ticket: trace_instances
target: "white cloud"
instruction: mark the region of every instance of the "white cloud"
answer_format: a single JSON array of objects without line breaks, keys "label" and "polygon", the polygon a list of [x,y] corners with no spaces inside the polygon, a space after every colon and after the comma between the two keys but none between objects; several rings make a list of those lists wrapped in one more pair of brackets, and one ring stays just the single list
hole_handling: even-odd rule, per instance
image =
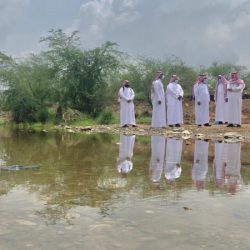
[{"label": "white cloud", "polygon": [[[120,49],[134,55],[145,55],[160,58],[172,55],[178,56],[191,66],[208,65],[214,61],[238,63],[246,63],[250,69],[250,54],[248,49],[250,42],[250,0],[212,0],[208,1],[194,0],[89,0],[76,0],[72,1],[62,0],[56,5],[56,0],[44,0],[38,4],[44,8],[37,7],[38,1],[24,0],[0,0],[0,50],[5,50],[10,53],[19,54],[38,48],[37,42],[41,36],[45,35],[50,28],[61,28],[68,32],[79,29],[84,49],[98,46],[108,40],[120,44]],[[60,11],[65,14],[60,15]],[[56,15],[51,14],[47,13],[56,13]]]}]

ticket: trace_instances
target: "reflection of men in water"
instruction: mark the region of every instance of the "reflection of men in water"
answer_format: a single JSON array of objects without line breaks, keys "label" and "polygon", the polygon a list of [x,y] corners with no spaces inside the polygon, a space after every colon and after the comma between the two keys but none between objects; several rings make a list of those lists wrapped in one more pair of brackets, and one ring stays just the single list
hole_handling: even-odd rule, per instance
[{"label": "reflection of men in water", "polygon": [[155,183],[159,183],[163,169],[164,160],[165,150],[165,138],[162,136],[151,136],[151,152],[150,171],[150,177],[152,182]]},{"label": "reflection of men in water", "polygon": [[225,183],[224,184],[225,174],[225,168],[226,164],[225,153],[225,143],[222,141],[216,141],[214,145],[214,169],[215,183],[217,188],[223,188]]},{"label": "reflection of men in water", "polygon": [[208,148],[209,144],[208,141],[196,140],[195,142],[194,157],[194,161],[192,171],[192,178],[193,182],[197,189],[197,190],[201,190],[204,189],[205,185],[206,176],[208,169]]},{"label": "reflection of men in water", "polygon": [[239,142],[235,143],[227,143],[225,144],[226,158],[225,177],[225,184],[227,185],[228,189],[228,190],[231,194],[235,194],[236,191],[241,187],[242,183],[241,174],[240,175],[241,163],[241,144],[242,143]]},{"label": "reflection of men in water", "polygon": [[176,180],[176,179],[180,177],[182,169],[181,168],[180,161],[181,163],[181,158],[182,150],[183,140],[179,139],[167,138],[166,149],[166,158],[164,170],[165,176],[166,179],[171,182]]},{"label": "reflection of men in water", "polygon": [[122,174],[126,174],[128,173],[132,170],[133,166],[132,159],[133,155],[133,151],[135,139],[135,135],[129,136],[124,135],[120,135],[120,136],[119,155],[117,167],[118,172]]}]

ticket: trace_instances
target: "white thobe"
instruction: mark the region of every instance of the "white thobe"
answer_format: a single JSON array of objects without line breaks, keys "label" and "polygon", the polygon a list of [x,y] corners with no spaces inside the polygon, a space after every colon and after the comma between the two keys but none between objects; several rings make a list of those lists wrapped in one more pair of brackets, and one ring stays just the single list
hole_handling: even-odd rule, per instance
[{"label": "white thobe", "polygon": [[214,147],[214,170],[215,180],[217,184],[221,183],[221,185],[224,181],[225,177],[225,165],[226,161],[225,152],[225,143],[223,142],[215,142]]},{"label": "white thobe", "polygon": [[[134,105],[133,101],[135,96],[133,89],[129,87],[128,88],[124,87],[121,87],[119,91],[120,107],[120,125],[122,126],[127,124],[128,125],[136,125],[135,118]],[[131,102],[127,102],[130,100],[131,100]]]},{"label": "white thobe", "polygon": [[[154,128],[166,127],[166,107],[165,100],[164,87],[162,82],[159,78],[158,80],[153,81],[152,85],[151,94],[151,98],[153,107],[152,116],[151,127]],[[161,104],[157,103],[161,100]]]},{"label": "white thobe", "polygon": [[231,89],[233,91],[229,91],[227,92],[228,102],[228,113],[227,115],[229,124],[236,124],[241,125],[241,121],[242,105],[242,93],[245,86],[245,84],[240,84],[233,82],[229,82],[227,86],[227,89]]},{"label": "white thobe", "polygon": [[235,143],[227,143],[225,144],[226,154],[226,163],[225,174],[229,180],[230,179],[232,182],[234,179],[235,183],[238,183],[240,179],[241,159],[241,143],[239,142]]},{"label": "white thobe", "polygon": [[196,140],[195,142],[194,157],[194,161],[192,171],[192,179],[195,181],[205,181],[208,169],[208,149],[209,143],[205,141],[200,140]]},{"label": "white thobe", "polygon": [[227,93],[224,92],[226,92],[226,88],[224,84],[225,83],[218,83],[216,87],[215,94],[215,121],[219,122],[220,121],[224,123],[227,122],[227,116],[226,118],[227,112],[227,108],[228,104],[226,101]]},{"label": "white thobe", "polygon": [[165,177],[168,180],[174,180],[180,177],[181,173],[182,170],[180,165],[181,161],[182,150],[183,140],[179,139],[167,138],[166,148],[165,163],[164,169]]},{"label": "white thobe", "polygon": [[168,84],[166,93],[167,107],[167,123],[168,125],[183,124],[183,114],[182,99],[180,100],[179,101],[178,97],[183,97],[184,93],[182,88],[179,83],[174,82],[172,82]]},{"label": "white thobe", "polygon": [[119,173],[128,173],[132,170],[133,166],[132,160],[133,154],[134,145],[135,141],[135,135],[129,136],[124,135],[120,135],[120,139],[119,152],[118,162],[117,169]]},{"label": "white thobe", "polygon": [[[194,86],[195,105],[195,123],[198,125],[202,125],[208,123],[209,123],[209,107],[210,97],[208,89],[207,84],[203,83],[198,84],[197,82]],[[200,102],[200,105],[198,105],[198,102]]]},{"label": "white thobe", "polygon": [[162,136],[151,136],[151,151],[150,170],[150,177],[152,182],[159,182],[162,174],[164,162],[165,150],[165,138]]}]

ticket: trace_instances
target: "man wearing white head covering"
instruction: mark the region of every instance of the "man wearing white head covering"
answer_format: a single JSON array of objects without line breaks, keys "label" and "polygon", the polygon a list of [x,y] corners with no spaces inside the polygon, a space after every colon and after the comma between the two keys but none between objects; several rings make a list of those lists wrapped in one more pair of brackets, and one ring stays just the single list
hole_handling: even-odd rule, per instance
[{"label": "man wearing white head covering", "polygon": [[130,87],[128,79],[123,82],[123,86],[119,89],[120,111],[120,125],[123,127],[128,127],[126,126],[131,125],[134,127],[136,126],[135,118],[134,105],[133,101],[135,96],[133,89]]},{"label": "man wearing white head covering", "polygon": [[226,117],[228,105],[227,90],[227,84],[228,82],[223,75],[218,75],[217,80],[214,97],[215,101],[215,123],[222,124],[227,122],[227,115]]},{"label": "man wearing white head covering", "polygon": [[164,87],[162,81],[163,77],[164,77],[163,73],[159,71],[160,72],[157,72],[156,76],[153,82],[152,81],[151,95],[151,99],[153,108],[152,115],[151,127],[154,128],[159,128],[166,127],[166,107],[165,100]]},{"label": "man wearing white head covering", "polygon": [[165,151],[165,137],[161,136],[151,136],[151,151],[150,170],[150,177],[152,182],[155,183],[159,183],[160,179],[162,174],[164,161]]},{"label": "man wearing white head covering", "polygon": [[132,158],[133,156],[133,152],[135,140],[135,135],[130,136],[122,135],[121,133],[120,137],[119,154],[119,156],[117,164],[117,168],[118,172],[122,174],[126,174],[130,172],[132,170],[133,166]]},{"label": "man wearing white head covering", "polygon": [[231,78],[228,83],[227,86],[228,94],[227,92],[228,102],[228,115],[227,113],[228,119],[228,127],[233,127],[234,125],[238,127],[241,127],[241,123],[242,103],[242,93],[245,87],[245,84],[243,80],[241,80],[238,72],[235,72],[231,73]]},{"label": "man wearing white head covering", "polygon": [[208,148],[209,144],[208,141],[198,140],[195,141],[194,157],[194,161],[192,171],[192,178],[193,182],[197,189],[198,190],[204,189],[205,185],[206,177],[208,170]]},{"label": "man wearing white head covering", "polygon": [[197,79],[197,80],[194,85],[193,89],[195,101],[195,123],[199,126],[205,125],[206,126],[210,126],[209,121],[209,107],[210,97],[208,89],[206,82],[207,77],[203,74],[201,74]]},{"label": "man wearing white head covering", "polygon": [[166,180],[173,181],[180,177],[182,169],[181,168],[181,160],[182,150],[183,140],[181,139],[167,138],[166,149],[165,164],[164,171]]},{"label": "man wearing white head covering", "polygon": [[225,177],[225,182],[227,186],[230,193],[235,194],[236,190],[240,188],[242,184],[242,180],[240,171],[241,167],[241,144],[242,143],[239,142],[235,143],[227,143],[225,144],[226,150],[226,158]]},{"label": "man wearing white head covering", "polygon": [[178,83],[178,79],[177,75],[173,75],[171,78],[166,90],[167,110],[167,124],[171,127],[175,126],[179,127],[183,122],[183,112],[182,101],[184,93],[182,88],[180,84]]}]

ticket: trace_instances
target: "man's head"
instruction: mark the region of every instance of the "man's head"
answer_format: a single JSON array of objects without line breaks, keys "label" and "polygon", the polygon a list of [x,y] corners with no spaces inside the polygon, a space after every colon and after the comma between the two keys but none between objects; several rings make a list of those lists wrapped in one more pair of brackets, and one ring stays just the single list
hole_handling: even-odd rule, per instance
[{"label": "man's head", "polygon": [[123,85],[125,87],[129,87],[130,85],[129,86],[129,81],[128,80],[124,80]]},{"label": "man's head", "polygon": [[179,80],[179,77],[176,75],[172,75],[170,81],[170,82],[174,82]]}]

